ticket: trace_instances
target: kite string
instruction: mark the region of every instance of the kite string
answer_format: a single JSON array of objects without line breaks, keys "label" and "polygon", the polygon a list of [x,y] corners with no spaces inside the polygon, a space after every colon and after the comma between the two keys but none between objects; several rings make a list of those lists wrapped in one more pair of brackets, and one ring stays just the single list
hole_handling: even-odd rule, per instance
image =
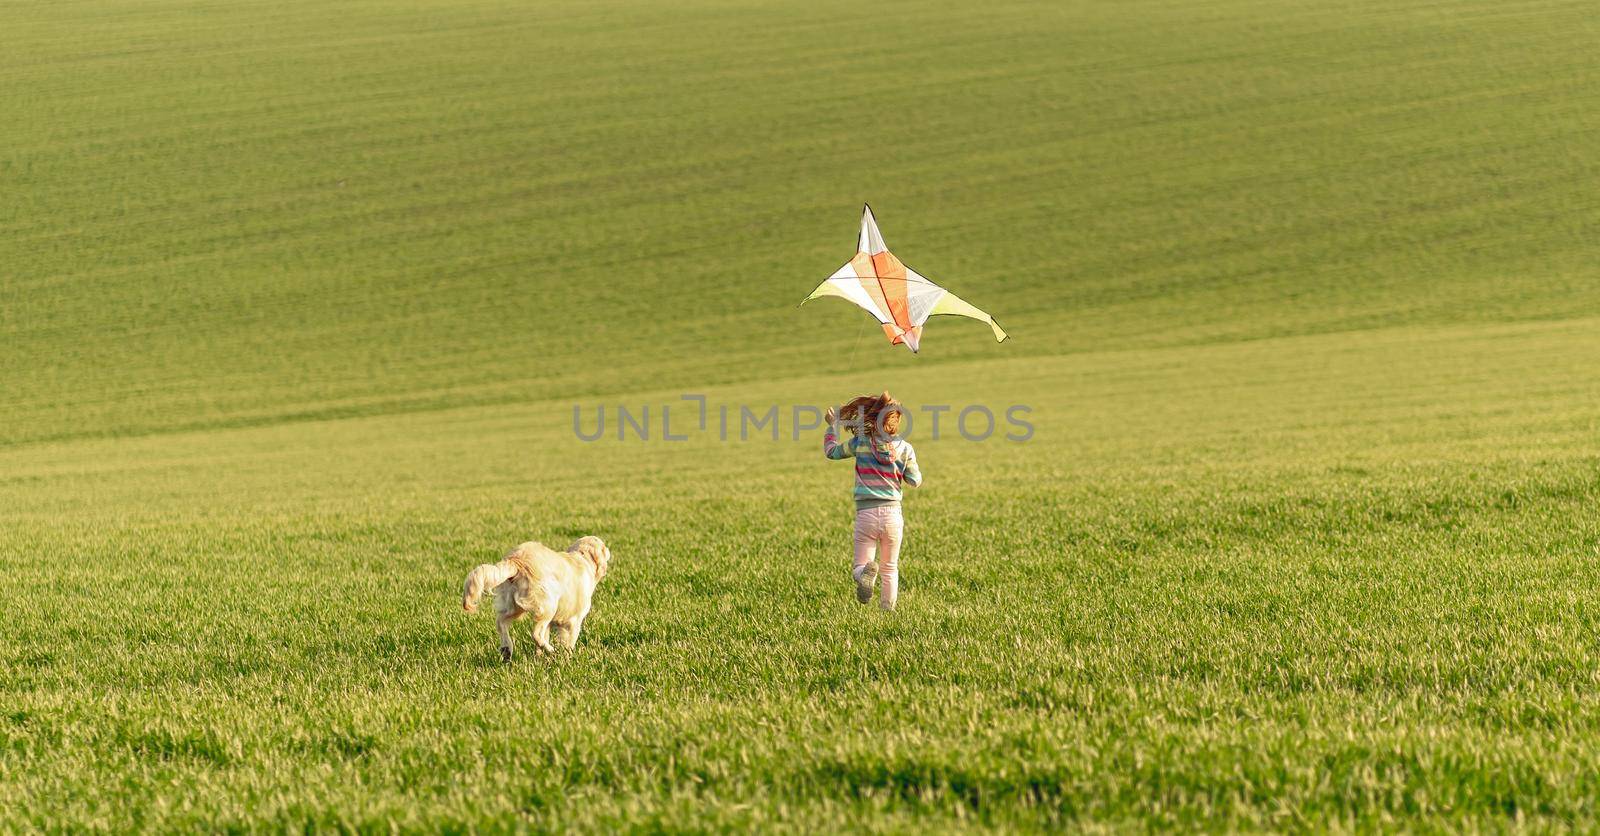
[{"label": "kite string", "polygon": [[861,338],[865,328],[865,319],[861,319],[861,323],[858,327],[857,336],[854,342],[848,365],[851,370],[855,369],[854,365],[855,357],[858,351]]}]

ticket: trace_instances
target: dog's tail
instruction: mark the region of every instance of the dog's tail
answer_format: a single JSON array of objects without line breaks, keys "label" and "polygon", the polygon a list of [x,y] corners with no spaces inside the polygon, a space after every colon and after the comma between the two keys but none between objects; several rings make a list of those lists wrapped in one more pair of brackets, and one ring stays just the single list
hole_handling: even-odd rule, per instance
[{"label": "dog's tail", "polygon": [[476,611],[481,596],[516,576],[518,569],[516,563],[508,559],[497,564],[481,564],[469,572],[464,583],[462,605],[464,610],[470,613]]}]

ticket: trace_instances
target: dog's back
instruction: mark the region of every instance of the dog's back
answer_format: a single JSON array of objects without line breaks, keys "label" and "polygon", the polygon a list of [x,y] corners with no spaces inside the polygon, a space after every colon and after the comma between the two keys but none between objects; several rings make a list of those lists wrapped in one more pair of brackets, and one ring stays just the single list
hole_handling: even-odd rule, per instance
[{"label": "dog's back", "polygon": [[563,560],[557,553],[537,542],[531,541],[520,545],[505,556],[503,562],[511,564],[517,570],[510,581],[501,585],[496,592],[496,610],[502,613],[518,611],[537,613],[552,606],[549,580],[554,573],[566,567]]}]

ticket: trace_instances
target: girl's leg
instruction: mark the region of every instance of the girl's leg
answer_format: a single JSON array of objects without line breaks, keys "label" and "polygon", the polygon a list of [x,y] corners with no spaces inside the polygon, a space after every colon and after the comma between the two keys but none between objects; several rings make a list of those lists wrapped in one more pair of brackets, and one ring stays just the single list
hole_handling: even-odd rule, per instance
[{"label": "girl's leg", "polygon": [[879,536],[879,527],[873,514],[874,508],[857,511],[854,529],[854,556],[852,576],[856,583],[858,601],[864,604],[870,602],[873,592],[873,584],[877,574],[877,568],[873,563],[874,554]]},{"label": "girl's leg", "polygon": [[880,528],[879,572],[881,579],[881,596],[880,607],[885,610],[892,610],[896,607],[898,588],[898,556],[901,546],[903,531],[903,520],[899,506],[886,506],[880,509],[886,513]]}]

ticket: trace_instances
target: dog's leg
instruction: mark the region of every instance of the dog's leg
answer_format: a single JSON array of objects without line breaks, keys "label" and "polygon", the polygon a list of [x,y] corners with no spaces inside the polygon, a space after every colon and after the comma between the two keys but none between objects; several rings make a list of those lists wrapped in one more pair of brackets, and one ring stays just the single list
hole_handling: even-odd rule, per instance
[{"label": "dog's leg", "polygon": [[581,630],[584,616],[580,615],[572,619],[567,625],[563,632],[563,646],[569,651],[574,650]]},{"label": "dog's leg", "polygon": [[568,646],[568,637],[572,628],[570,622],[563,623],[563,622],[552,621],[550,628],[550,638],[552,645],[560,647]]},{"label": "dog's leg", "polygon": [[512,660],[513,648],[513,642],[511,634],[511,625],[519,615],[515,613],[501,613],[497,620],[497,624],[500,640],[500,649],[502,660],[508,663]]},{"label": "dog's leg", "polygon": [[555,654],[555,649],[550,642],[550,631],[551,621],[548,617],[543,620],[534,622],[533,629],[533,639],[539,648],[543,651],[549,654]]},{"label": "dog's leg", "polygon": [[585,607],[569,621],[564,632],[564,646],[569,650],[574,650],[582,628],[583,623],[590,611],[589,607]]}]

